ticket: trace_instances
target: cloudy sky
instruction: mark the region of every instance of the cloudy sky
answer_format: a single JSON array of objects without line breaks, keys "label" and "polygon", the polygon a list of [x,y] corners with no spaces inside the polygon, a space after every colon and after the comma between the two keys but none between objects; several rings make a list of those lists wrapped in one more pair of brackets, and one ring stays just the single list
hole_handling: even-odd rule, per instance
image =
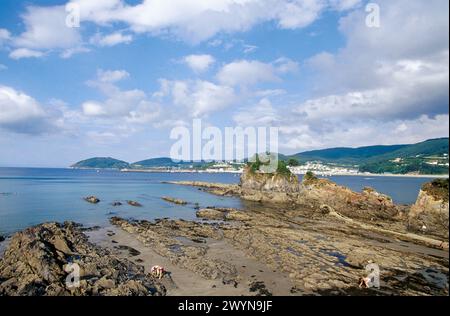
[{"label": "cloudy sky", "polygon": [[[445,0],[375,0],[380,9],[380,27],[367,27],[366,1],[360,0],[96,0],[31,0],[27,1],[1,0],[0,5],[0,166],[67,166],[81,159],[96,156],[110,156],[132,162],[151,157],[167,156],[174,141],[169,139],[170,131],[175,126],[189,126],[194,118],[201,118],[206,126],[280,126],[280,151],[284,153],[331,147],[382,144],[411,143],[449,135],[449,2]],[[68,12],[75,13],[80,8],[80,27],[67,27],[66,20],[73,26],[77,23]]]}]

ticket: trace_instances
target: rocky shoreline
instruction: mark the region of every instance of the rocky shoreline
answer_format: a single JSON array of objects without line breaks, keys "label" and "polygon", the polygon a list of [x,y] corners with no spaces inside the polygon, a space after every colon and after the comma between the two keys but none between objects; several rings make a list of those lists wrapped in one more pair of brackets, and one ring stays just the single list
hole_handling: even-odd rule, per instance
[{"label": "rocky shoreline", "polygon": [[[15,296],[131,296],[165,295],[166,291],[163,285],[150,275],[145,275],[142,267],[127,260],[118,259],[107,250],[96,246],[89,242],[78,225],[67,222],[63,224],[49,223],[29,228],[16,234],[12,237],[8,247],[0,261],[0,295]],[[75,280],[68,280],[69,272],[76,271],[73,265],[77,265],[79,269],[79,284],[74,285]]]},{"label": "rocky shoreline", "polygon": [[[100,246],[90,241],[85,234],[93,234],[73,223],[49,223],[30,228],[16,234],[10,239],[8,247],[0,261],[0,295],[191,295],[293,295],[448,295],[449,271],[448,232],[448,180],[446,198],[443,194],[446,182],[436,182],[424,187],[413,207],[395,205],[390,198],[369,188],[358,193],[310,174],[300,183],[295,175],[273,175],[246,171],[239,185],[234,185],[183,181],[175,184],[194,186],[213,194],[239,197],[244,201],[245,209],[218,208],[213,206],[196,210],[197,220],[161,219],[150,221],[113,217],[109,220],[114,227],[107,231]],[[67,265],[77,263],[81,269],[80,287],[68,288],[65,282]],[[360,280],[368,275],[367,266],[379,269],[380,287],[360,288]],[[153,264],[164,264],[168,272],[162,280],[154,278],[148,271]],[[172,198],[162,198],[175,204],[185,204]]]}]

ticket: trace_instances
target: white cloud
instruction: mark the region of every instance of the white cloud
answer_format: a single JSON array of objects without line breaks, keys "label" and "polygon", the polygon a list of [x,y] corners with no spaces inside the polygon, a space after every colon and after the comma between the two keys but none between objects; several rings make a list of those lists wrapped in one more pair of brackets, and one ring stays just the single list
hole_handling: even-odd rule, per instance
[{"label": "white cloud", "polygon": [[44,55],[45,54],[40,51],[33,50],[25,48],[20,48],[12,51],[9,55],[10,58],[17,60],[25,58],[38,58],[44,56]]},{"label": "white cloud", "polygon": [[106,112],[103,105],[100,103],[93,101],[87,101],[82,104],[82,110],[84,115],[89,116],[101,116],[106,114]]},{"label": "white cloud", "polygon": [[322,12],[329,10],[336,10],[340,11],[350,9],[359,4],[359,0],[220,0],[210,1],[176,0],[169,1],[161,0],[144,0],[138,4],[132,5],[120,0],[105,0],[97,2],[86,0],[72,0],[71,2],[81,4],[81,13],[84,20],[92,21],[103,26],[109,23],[125,23],[136,33],[149,33],[156,35],[169,33],[179,38],[192,42],[198,42],[206,40],[221,32],[238,32],[245,31],[257,24],[275,20],[280,28],[299,28],[307,26],[319,18]]},{"label": "white cloud", "polygon": [[129,77],[130,75],[127,71],[123,70],[107,70],[105,71],[100,69],[97,73],[97,80],[103,83],[111,83],[120,81]]},{"label": "white cloud", "polygon": [[11,36],[9,31],[5,29],[0,28],[0,46],[1,48],[3,44],[10,40]]},{"label": "white cloud", "polygon": [[232,86],[237,85],[251,85],[255,84],[259,82],[271,82],[280,80],[275,73],[275,68],[271,64],[267,64],[259,61],[253,60],[249,61],[245,60],[240,60],[227,64],[221,68],[217,75],[218,80],[223,84]]},{"label": "white cloud", "polygon": [[89,48],[81,46],[77,46],[79,47],[70,48],[66,49],[61,52],[60,57],[64,59],[67,59],[71,57],[76,54],[81,53],[86,53],[91,51]]},{"label": "white cloud", "polygon": [[[449,66],[448,17],[448,2],[437,1],[421,2],[381,0],[377,2],[382,9],[381,28],[369,28],[365,26],[366,11],[362,8],[351,13],[340,20],[340,28],[346,39],[346,45],[335,54],[323,52],[309,58],[304,64],[312,71],[313,96],[280,113],[284,114],[280,123],[283,140],[279,143],[292,151],[341,146],[357,146],[377,144],[413,143],[426,139],[448,135]],[[346,2],[340,4],[345,8]]]},{"label": "white cloud", "polygon": [[196,117],[212,112],[224,109],[225,108],[232,103],[235,97],[234,92],[232,88],[223,86],[217,85],[213,83],[205,81],[197,81],[193,92],[191,97],[193,101],[192,105],[193,109],[192,115]]},{"label": "white cloud", "polygon": [[17,133],[34,134],[39,134],[48,131],[53,128],[49,113],[33,98],[26,94],[7,86],[0,85],[0,127]]},{"label": "white cloud", "polygon": [[274,62],[275,68],[276,66],[276,71],[282,74],[290,73],[294,73],[298,72],[299,68],[299,66],[298,62],[296,62],[288,58],[283,57],[278,59]]},{"label": "white cloud", "polygon": [[23,21],[25,25],[25,31],[18,36],[13,38],[13,45],[18,48],[24,48],[34,50],[66,49],[78,46],[81,42],[81,36],[79,33],[79,28],[71,28],[66,26],[66,18],[67,14],[64,6],[42,7],[34,6],[30,6],[22,16]]},{"label": "white cloud", "polygon": [[322,11],[326,9],[326,1],[305,0],[307,1],[286,1],[283,3],[278,3],[281,9],[278,13],[278,22],[281,28],[290,29],[302,28],[309,25],[319,18]]},{"label": "white cloud", "polygon": [[258,46],[252,45],[244,44],[244,54],[249,54],[255,52],[258,48]]},{"label": "white cloud", "polygon": [[258,104],[249,108],[242,109],[233,115],[233,119],[236,124],[243,127],[250,126],[256,127],[263,126],[273,126],[280,121],[277,111],[273,107],[269,99],[264,98],[259,101]]},{"label": "white cloud", "polygon": [[200,55],[191,55],[184,57],[184,61],[193,71],[198,72],[203,72],[207,70],[215,61],[214,57],[210,55],[204,54]]},{"label": "white cloud", "polygon": [[[147,33],[153,36],[175,37],[189,42],[196,43],[209,39],[220,33],[230,33],[247,31],[257,24],[275,21],[280,28],[294,29],[307,26],[319,18],[322,12],[329,10],[343,11],[355,7],[361,1],[357,0],[219,0],[212,1],[180,0],[167,1],[163,0],[145,0],[136,4],[130,4],[123,0],[102,0],[98,1],[82,0],[71,0],[67,4],[77,4],[80,9],[81,17],[81,23],[93,22],[101,28],[112,27],[125,25],[128,35],[118,30],[104,36],[100,31],[87,42],[94,45],[110,47],[123,43],[130,43],[134,38],[131,32],[138,34]],[[13,49],[26,49],[33,52],[41,52],[41,56],[56,50],[62,58],[70,58],[74,53],[88,52],[89,48],[85,46],[82,36],[83,27],[67,27],[66,20],[68,13],[65,5],[47,6],[33,6],[26,6],[26,12],[21,16],[25,29],[20,35],[11,35],[7,29],[0,29],[0,46],[7,42]],[[245,45],[244,53],[252,53],[257,47],[250,45]],[[211,43],[216,46],[221,44],[221,40],[216,40]]]},{"label": "white cloud", "polygon": [[115,32],[107,35],[103,35],[99,33],[95,34],[90,40],[90,43],[95,45],[111,47],[120,44],[128,44],[133,41],[133,36],[129,34],[124,35],[122,32]]},{"label": "white cloud", "polygon": [[164,101],[171,103],[171,106],[181,106],[184,112],[176,112],[178,117],[182,116],[189,117],[200,117],[208,115],[217,111],[222,110],[233,104],[237,98],[234,89],[228,86],[216,84],[208,81],[199,80],[173,81],[162,79],[160,80],[161,90],[153,94],[154,97],[160,98],[164,98]]},{"label": "white cloud", "polygon": [[281,81],[278,75],[283,75],[289,73],[293,73],[297,72],[299,67],[298,63],[288,58],[283,57],[276,60],[272,63],[265,63],[255,60],[238,60],[225,65],[220,69],[217,75],[217,79],[223,84],[233,86],[239,85],[246,86],[254,85],[261,82],[276,82]]},{"label": "white cloud", "polygon": [[97,70],[97,79],[88,81],[88,85],[99,89],[105,96],[105,100],[101,101],[89,100],[81,104],[81,108],[82,112],[86,117],[103,119],[108,121],[113,124],[117,124],[117,120],[132,123],[149,123],[155,120],[159,114],[159,105],[151,102],[148,98],[147,94],[143,91],[138,89],[128,90],[123,90],[114,84],[130,76],[128,72],[124,70]]}]

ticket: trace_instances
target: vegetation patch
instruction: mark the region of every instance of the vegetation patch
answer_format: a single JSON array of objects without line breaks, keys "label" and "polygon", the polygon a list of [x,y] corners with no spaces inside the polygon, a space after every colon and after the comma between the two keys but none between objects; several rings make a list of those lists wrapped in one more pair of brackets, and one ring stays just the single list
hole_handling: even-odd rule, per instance
[{"label": "vegetation patch", "polygon": [[436,179],[431,182],[427,183],[422,186],[422,190],[432,196],[437,200],[443,200],[444,202],[448,202],[449,200],[449,180],[448,178],[446,179]]}]

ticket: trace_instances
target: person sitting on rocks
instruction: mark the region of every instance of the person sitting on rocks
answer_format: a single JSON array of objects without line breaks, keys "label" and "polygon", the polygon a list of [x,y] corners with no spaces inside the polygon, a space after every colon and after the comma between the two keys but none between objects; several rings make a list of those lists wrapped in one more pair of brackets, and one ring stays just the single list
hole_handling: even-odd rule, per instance
[{"label": "person sitting on rocks", "polygon": [[359,280],[359,287],[361,288],[363,287],[368,288],[370,287],[371,279],[370,277],[361,277]]},{"label": "person sitting on rocks", "polygon": [[165,272],[166,272],[164,268],[160,266],[156,265],[151,268],[151,274],[155,277],[159,278],[160,279],[164,276]]}]

